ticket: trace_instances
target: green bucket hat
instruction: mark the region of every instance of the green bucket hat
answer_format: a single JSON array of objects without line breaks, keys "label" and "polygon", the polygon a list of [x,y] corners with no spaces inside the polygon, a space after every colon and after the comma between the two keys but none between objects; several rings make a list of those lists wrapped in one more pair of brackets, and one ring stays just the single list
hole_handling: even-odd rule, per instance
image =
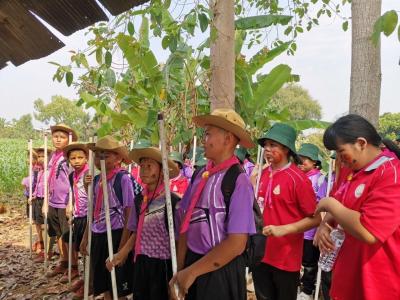
[{"label": "green bucket hat", "polygon": [[[199,146],[201,147],[196,147],[196,154],[195,161],[197,161],[200,157],[204,155],[204,147]],[[193,157],[193,148],[190,149],[190,150],[187,158],[190,159],[194,158]]]},{"label": "green bucket hat", "polygon": [[196,160],[194,165],[198,167],[202,167],[206,165],[207,164],[207,160],[204,156],[203,154],[199,156],[197,160]]},{"label": "green bucket hat", "polygon": [[149,141],[144,139],[140,139],[140,140],[135,143],[137,144],[134,144],[133,149],[139,149],[148,148],[152,146],[150,142]]},{"label": "green bucket hat", "polygon": [[321,162],[321,159],[319,153],[319,149],[316,145],[309,143],[305,143],[303,144],[302,144],[298,152],[296,153],[300,156],[303,156],[309,158],[314,161],[318,161]]},{"label": "green bucket hat", "polygon": [[396,137],[396,141],[400,142],[400,132]]},{"label": "green bucket hat", "polygon": [[336,151],[332,151],[331,155],[330,156],[331,159],[336,159],[337,153],[336,155]]},{"label": "green bucket hat", "polygon": [[262,137],[257,140],[258,144],[262,147],[264,147],[265,140],[269,139],[277,142],[283,145],[288,148],[294,153],[296,154],[295,142],[296,140],[297,135],[296,130],[292,127],[286,124],[280,123],[275,123]]},{"label": "green bucket hat", "polygon": [[182,154],[176,151],[174,151],[170,153],[169,158],[174,161],[178,163],[179,165],[180,163],[180,168],[184,167],[183,166],[183,161]]},{"label": "green bucket hat", "polygon": [[239,160],[243,162],[245,159],[248,152],[247,153],[247,149],[241,146],[240,147],[235,149],[235,154]]}]

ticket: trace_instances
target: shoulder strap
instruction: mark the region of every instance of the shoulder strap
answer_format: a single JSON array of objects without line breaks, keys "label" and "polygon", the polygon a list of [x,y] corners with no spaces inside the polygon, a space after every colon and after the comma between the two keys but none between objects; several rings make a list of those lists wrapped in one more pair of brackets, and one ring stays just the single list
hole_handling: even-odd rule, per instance
[{"label": "shoulder strap", "polygon": [[73,176],[74,172],[71,172],[68,177],[69,179],[69,181],[71,189],[73,189]]},{"label": "shoulder strap", "polygon": [[227,170],[225,174],[221,184],[221,191],[224,197],[224,201],[226,209],[226,217],[228,216],[231,197],[234,191],[237,179],[240,174],[245,172],[241,165],[239,164],[234,164]]},{"label": "shoulder strap", "polygon": [[140,194],[136,195],[134,200],[135,210],[137,218],[138,219],[139,219],[140,213],[141,208],[143,200],[143,196],[140,192]]},{"label": "shoulder strap", "polygon": [[200,168],[198,168],[194,171],[190,180],[190,184],[194,184],[193,183],[198,174],[202,172],[205,168],[205,166],[204,166]]}]

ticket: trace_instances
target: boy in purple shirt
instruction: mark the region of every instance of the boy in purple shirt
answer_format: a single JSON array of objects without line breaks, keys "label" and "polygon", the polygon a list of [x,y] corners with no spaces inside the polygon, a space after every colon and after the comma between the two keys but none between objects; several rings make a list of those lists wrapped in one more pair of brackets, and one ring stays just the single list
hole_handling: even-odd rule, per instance
[{"label": "boy in purple shirt", "polygon": [[[86,227],[87,215],[87,193],[84,184],[84,177],[88,172],[88,166],[87,161],[88,153],[87,144],[74,142],[63,148],[64,156],[68,161],[74,171],[69,176],[69,181],[73,197],[73,212],[69,212],[73,215],[73,234],[72,238],[73,242],[72,255],[72,262],[71,279],[79,277],[78,264],[78,253],[80,244]],[[76,298],[83,298],[83,280],[78,280],[73,285],[72,290],[76,291]],[[67,274],[60,279],[60,283],[68,283],[68,278]]]},{"label": "boy in purple shirt", "polygon": [[[156,300],[169,298],[168,289],[168,283],[172,276],[172,268],[168,227],[166,221],[166,208],[164,184],[162,166],[162,157],[159,149],[152,147],[139,149],[133,149],[130,153],[130,158],[140,166],[140,177],[144,188],[141,195],[138,195],[135,199],[135,207],[140,209],[139,212],[132,210],[128,225],[128,229],[133,233],[128,241],[124,246],[114,257],[113,261],[107,263],[107,267],[111,271],[114,266],[123,263],[134,248],[135,260],[133,278],[134,278],[133,293],[135,300]],[[176,177],[180,171],[176,163],[168,158],[169,172],[170,177]],[[176,203],[181,199],[176,195],[171,192],[172,208],[176,207]]]},{"label": "boy in purple shirt", "polygon": [[[312,295],[315,289],[315,284],[317,275],[319,255],[320,255],[319,249],[313,245],[313,241],[316,231],[316,227],[304,232],[303,256],[302,263],[304,268],[304,272],[301,278],[302,287],[302,291],[297,299],[302,300],[313,299]],[[321,172],[321,159],[319,153],[319,149],[316,145],[308,143],[304,143],[299,150],[298,153],[301,163],[299,167],[307,176],[310,180],[316,196],[317,202],[322,198],[326,197],[327,181],[325,177]]]},{"label": "boy in purple shirt", "polygon": [[52,140],[55,151],[53,152],[48,165],[48,181],[49,201],[48,206],[48,233],[50,237],[56,237],[59,249],[60,249],[60,258],[59,263],[56,268],[46,274],[47,277],[51,277],[68,272],[68,248],[67,246],[69,227],[66,214],[66,209],[69,199],[69,168],[66,160],[63,155],[63,148],[67,146],[69,142],[69,134],[71,134],[73,142],[77,140],[77,135],[73,129],[64,124],[59,124],[54,126],[51,126]]},{"label": "boy in purple shirt", "polygon": [[178,272],[170,281],[170,290],[172,295],[176,300],[174,285],[178,285],[180,298],[216,300],[226,299],[237,300],[246,299],[245,261],[243,255],[249,234],[255,233],[255,222],[252,208],[254,195],[248,176],[244,173],[239,174],[230,198],[229,207],[226,207],[221,188],[222,181],[226,172],[232,167],[239,165],[239,160],[235,157],[234,152],[237,144],[251,149],[254,145],[242,119],[236,112],[230,109],[216,109],[209,115],[195,117],[193,120],[197,126],[205,128],[204,146],[205,150],[205,156],[208,160],[206,167],[201,169],[186,192],[180,204],[181,222],[177,256]]},{"label": "boy in purple shirt", "polygon": [[[95,152],[95,167],[100,170],[100,158],[105,160],[108,196],[112,234],[113,252],[116,253],[125,243],[129,237],[129,233],[126,227],[133,203],[134,199],[134,194],[131,176],[126,170],[121,167],[122,163],[130,164],[130,160],[128,156],[128,152],[126,147],[109,135],[99,139],[96,144],[89,144],[88,148]],[[93,207],[92,239],[90,253],[91,264],[94,276],[93,281],[93,287],[94,297],[103,294],[105,299],[112,299],[112,291],[111,276],[106,268],[105,261],[109,257],[107,239],[107,230],[103,200],[101,176],[97,174],[93,179],[90,175],[86,175],[84,181],[86,186],[93,180],[94,184]],[[119,298],[131,294],[131,281],[129,277],[131,270],[129,259],[123,266],[116,268],[116,278],[118,294]],[[88,227],[86,227],[80,247],[80,251],[82,255],[87,255]],[[121,194],[119,194],[115,188],[115,183],[118,177]]]}]

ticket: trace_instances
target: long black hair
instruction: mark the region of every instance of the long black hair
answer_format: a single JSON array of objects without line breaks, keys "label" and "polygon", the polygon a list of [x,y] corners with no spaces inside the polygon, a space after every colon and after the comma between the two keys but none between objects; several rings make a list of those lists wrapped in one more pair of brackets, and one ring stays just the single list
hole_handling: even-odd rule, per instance
[{"label": "long black hair", "polygon": [[367,119],[355,114],[350,114],[340,118],[327,128],[323,136],[323,143],[328,150],[337,150],[340,144],[354,144],[359,137],[366,139],[368,143],[378,148],[382,144],[396,155],[400,159],[400,148],[396,146],[393,142],[387,139],[382,139],[373,125]]}]

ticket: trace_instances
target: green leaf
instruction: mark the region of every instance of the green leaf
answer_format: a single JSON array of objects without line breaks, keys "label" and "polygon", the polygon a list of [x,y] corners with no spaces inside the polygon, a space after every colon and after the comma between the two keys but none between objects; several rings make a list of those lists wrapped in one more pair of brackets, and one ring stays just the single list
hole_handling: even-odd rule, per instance
[{"label": "green leaf", "polygon": [[139,33],[139,40],[141,45],[145,47],[149,48],[150,44],[149,39],[149,23],[148,19],[144,16],[143,15],[142,22]]},{"label": "green leaf", "polygon": [[116,77],[115,72],[111,69],[107,69],[104,76],[104,80],[107,87],[113,88],[116,82]]},{"label": "green leaf", "polygon": [[97,130],[97,133],[99,137],[102,137],[109,134],[110,132],[111,134],[112,128],[112,127],[110,123],[103,123],[101,127]]},{"label": "green leaf", "polygon": [[283,85],[291,79],[291,68],[287,65],[281,64],[272,69],[270,73],[262,78],[258,85],[254,94],[254,102],[259,109],[265,108],[270,100],[271,96],[275,94]]},{"label": "green leaf", "polygon": [[68,87],[71,86],[71,85],[73,81],[73,73],[71,72],[67,72],[66,75],[66,83]]},{"label": "green leaf", "polygon": [[284,122],[293,127],[298,131],[302,131],[307,129],[314,128],[326,129],[331,123],[323,121],[309,120],[294,120]]},{"label": "green leaf", "polygon": [[267,63],[273,60],[273,59],[281,54],[286,51],[291,43],[290,42],[286,42],[271,50],[269,50],[265,48],[261,50],[250,59],[249,64],[249,73],[253,75]]},{"label": "green leaf", "polygon": [[96,60],[98,64],[102,64],[103,62],[102,48],[100,47],[96,49]]},{"label": "green leaf", "polygon": [[162,47],[163,49],[167,49],[169,45],[170,41],[170,39],[168,35],[166,35],[162,40]]},{"label": "green leaf", "polygon": [[178,42],[176,36],[171,36],[170,38],[168,47],[169,49],[172,53],[176,51]]},{"label": "green leaf", "polygon": [[347,31],[348,29],[348,23],[349,25],[348,21],[346,21],[342,23],[342,27],[343,31]]},{"label": "green leaf", "polygon": [[398,21],[398,16],[396,11],[392,10],[387,12],[382,16],[383,20],[383,33],[387,36],[389,36],[395,29],[397,25]]},{"label": "green leaf", "polygon": [[105,55],[105,63],[108,68],[112,67],[111,66],[112,60],[112,55],[110,51],[107,51]]},{"label": "green leaf", "polygon": [[235,21],[235,28],[240,30],[257,29],[264,28],[273,25],[281,24],[282,25],[287,25],[290,21],[292,18],[292,16],[286,15],[261,15],[257,16],[247,17],[241,18]]},{"label": "green leaf", "polygon": [[132,36],[134,35],[135,31],[134,25],[133,23],[129,21],[127,27],[128,33]]},{"label": "green leaf", "polygon": [[198,16],[200,24],[200,28],[202,32],[205,32],[207,29],[209,22],[209,20],[207,15],[203,13],[200,13]]},{"label": "green leaf", "polygon": [[246,38],[246,31],[238,30],[236,30],[235,33],[235,53],[236,55],[240,54],[243,44]]}]

